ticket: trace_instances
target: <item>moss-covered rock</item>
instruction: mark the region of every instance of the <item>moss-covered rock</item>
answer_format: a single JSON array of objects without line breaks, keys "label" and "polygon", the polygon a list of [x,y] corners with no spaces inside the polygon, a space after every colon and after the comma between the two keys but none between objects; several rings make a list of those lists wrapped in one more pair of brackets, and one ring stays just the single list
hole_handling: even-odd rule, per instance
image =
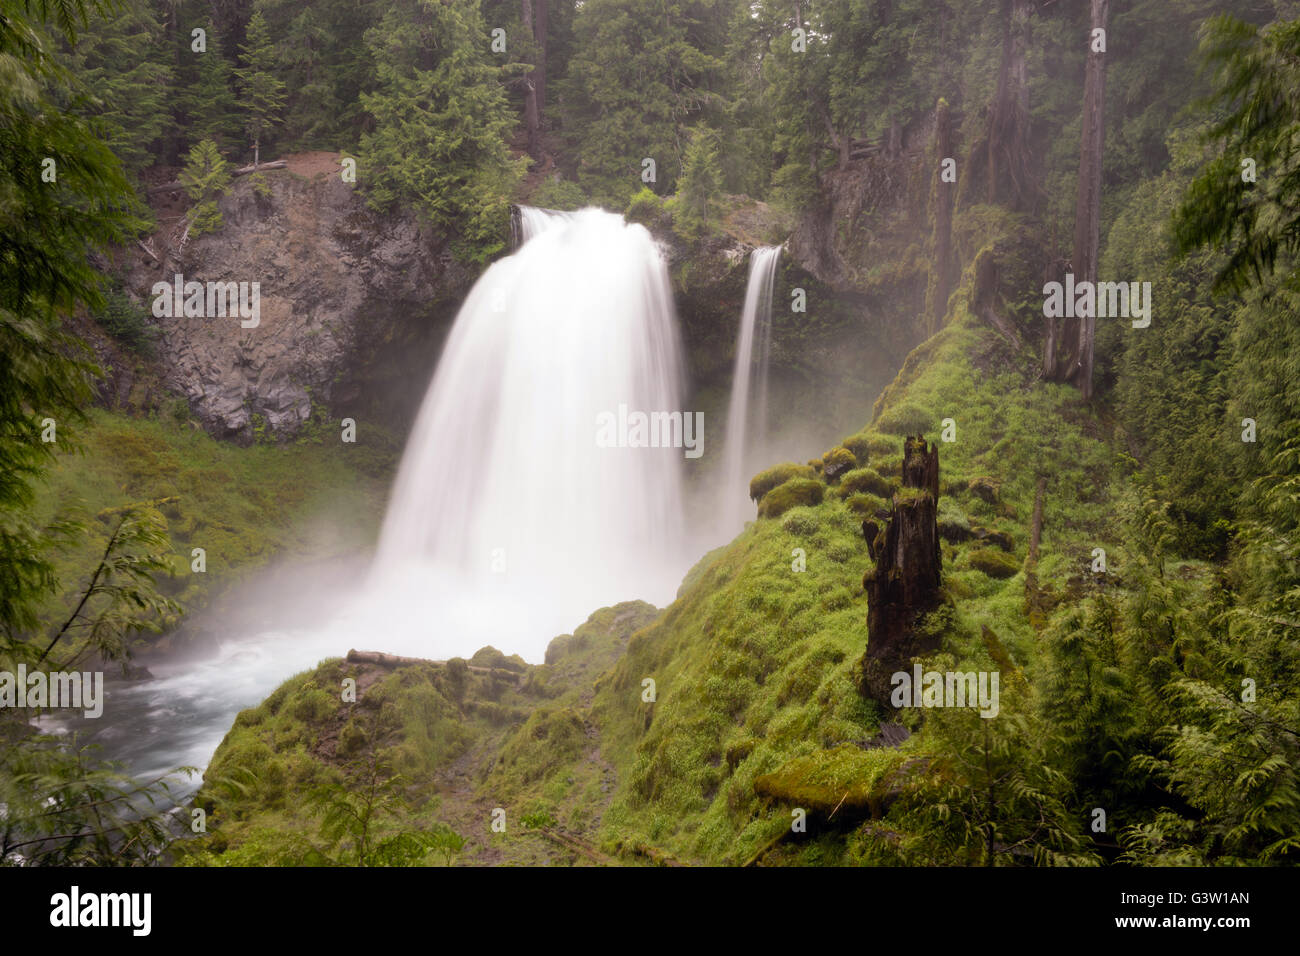
[{"label": "moss-covered rock", "polygon": [[884,499],[870,494],[860,493],[849,496],[844,502],[850,511],[856,515],[864,516],[873,515],[877,512],[888,507]]},{"label": "moss-covered rock", "polygon": [[815,477],[815,470],[809,466],[788,462],[777,465],[762,472],[752,478],[750,483],[749,492],[750,498],[756,502],[760,501],[769,491],[794,478],[811,479]]},{"label": "moss-covered rock", "polygon": [[885,410],[874,424],[877,429],[888,434],[903,436],[922,434],[935,426],[934,416],[928,411],[918,405],[908,402],[904,402],[896,406]]},{"label": "moss-covered rock", "polygon": [[862,493],[870,494],[886,500],[891,497],[895,489],[894,483],[880,475],[875,469],[867,467],[851,470],[842,476],[839,485],[839,493],[841,497],[846,498]]},{"label": "moss-covered rock", "polygon": [[828,481],[833,481],[843,474],[854,468],[856,464],[856,458],[850,450],[840,445],[827,451],[822,458],[822,473]]},{"label": "moss-covered rock", "polygon": [[987,503],[994,504],[999,500],[1001,483],[996,479],[986,476],[980,476],[970,480],[968,490],[974,495]]},{"label": "moss-covered rock", "polygon": [[857,466],[862,467],[868,465],[870,458],[870,447],[871,441],[868,435],[860,433],[844,439],[840,445],[850,451],[853,455]]},{"label": "moss-covered rock", "polygon": [[1001,579],[1010,578],[1019,572],[1020,566],[1016,561],[1002,552],[993,548],[982,547],[974,550],[969,554],[968,559],[970,566],[990,577]]},{"label": "moss-covered rock", "polygon": [[823,499],[825,487],[821,482],[808,478],[794,478],[767,492],[760,501],[758,512],[759,518],[776,518],[795,507],[820,504]]},{"label": "moss-covered rock", "polygon": [[903,763],[903,756],[896,750],[886,748],[865,750],[850,743],[791,760],[774,772],[757,777],[754,782],[755,793],[802,809],[825,818],[834,813],[837,818],[850,819],[870,814],[883,797],[889,778]]},{"label": "moss-covered rock", "polygon": [[503,669],[519,673],[525,673],[529,666],[517,653],[507,657],[504,653],[489,645],[480,649],[470,658],[469,663],[474,666]]},{"label": "moss-covered rock", "polygon": [[973,535],[968,516],[958,505],[949,498],[941,496],[938,506],[937,526],[940,537],[949,542],[959,543],[970,539]]},{"label": "moss-covered rock", "polygon": [[971,536],[980,540],[983,544],[994,546],[1008,553],[1013,553],[1015,549],[1014,540],[1010,534],[1004,531],[994,530],[976,526],[970,529]]}]

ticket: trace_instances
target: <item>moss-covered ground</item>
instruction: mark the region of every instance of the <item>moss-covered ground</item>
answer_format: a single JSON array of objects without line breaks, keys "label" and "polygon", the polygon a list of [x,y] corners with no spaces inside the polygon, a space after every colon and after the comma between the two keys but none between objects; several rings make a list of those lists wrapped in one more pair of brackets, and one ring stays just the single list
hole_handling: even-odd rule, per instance
[{"label": "moss-covered ground", "polygon": [[[59,595],[48,603],[47,617],[58,618],[76,601],[112,530],[112,516],[133,503],[155,502],[166,519],[174,556],[175,575],[159,580],[160,589],[190,612],[207,606],[219,593],[277,557],[309,556],[318,560],[373,545],[396,460],[396,442],[376,429],[361,433],[356,443],[341,443],[338,431],[321,422],[306,431],[298,442],[240,447],[211,438],[182,415],[131,416],[94,409],[84,422],[62,424],[56,433],[63,451],[38,488],[34,519],[45,526],[58,517],[78,515],[89,519],[90,533],[71,541],[55,558],[60,584]],[[203,548],[205,571],[193,572],[194,548]]]},{"label": "moss-covered ground", "polygon": [[[340,704],[336,688],[349,666],[335,660],[290,681],[262,706],[241,716],[210,767],[203,798],[211,801],[216,830],[195,859],[206,862],[267,845],[270,833],[310,833],[314,824],[289,798],[302,786],[346,771],[332,740],[362,739],[355,714],[392,705],[394,728],[380,742],[410,789],[411,806],[428,808],[467,839],[461,862],[833,863],[871,860],[872,824],[858,822],[880,808],[903,773],[924,772],[927,727],[913,715],[903,717],[913,735],[899,747],[873,744],[887,715],[858,694],[853,673],[867,642],[862,573],[871,566],[860,524],[897,484],[905,434],[919,432],[939,442],[942,522],[953,532],[942,546],[945,605],[927,624],[942,634],[945,659],[962,670],[1003,668],[1015,698],[1018,675],[1033,665],[1037,632],[1063,595],[1089,587],[1093,548],[1102,547],[1122,567],[1122,543],[1107,538],[1117,460],[1100,427],[1071,389],[1034,380],[1035,361],[977,322],[958,304],[948,326],[917,349],[877,404],[871,425],[843,440],[842,449],[814,466],[785,466],[755,478],[759,516],[732,542],[704,556],[685,578],[675,601],[660,613],[640,604],[601,610],[573,635],[555,639],[544,666],[525,666],[518,686],[449,664],[404,668],[370,682],[359,705]],[[1035,603],[1027,600],[1026,567],[1038,479],[1046,478]],[[784,840],[799,808],[822,822],[804,839]],[[505,810],[506,832],[491,831],[491,812]],[[251,781],[246,792],[219,782],[241,778]],[[808,482],[826,483],[826,494],[808,494]],[[837,474],[827,482],[824,460],[834,460]]]}]

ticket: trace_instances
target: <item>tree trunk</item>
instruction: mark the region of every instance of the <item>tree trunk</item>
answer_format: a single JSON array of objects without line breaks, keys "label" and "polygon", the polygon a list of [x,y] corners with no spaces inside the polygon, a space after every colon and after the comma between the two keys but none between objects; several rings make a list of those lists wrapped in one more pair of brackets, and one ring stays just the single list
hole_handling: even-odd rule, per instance
[{"label": "tree trunk", "polygon": [[938,445],[928,445],[921,435],[906,438],[902,474],[903,488],[916,491],[894,495],[890,518],[875,542],[876,565],[864,575],[864,587],[868,593],[868,646],[859,666],[859,685],[863,695],[889,707],[892,673],[909,668],[912,658],[935,649],[938,640],[915,634],[915,626],[921,616],[937,607],[939,599],[941,556],[937,524],[938,468]]},{"label": "tree trunk", "polygon": [[[536,76],[536,68],[525,75],[524,81],[525,95],[525,119],[528,141],[528,152],[535,160],[540,160],[540,115]],[[532,0],[521,0],[521,14],[524,28],[536,39]]]},{"label": "tree trunk", "polygon": [[533,31],[539,52],[538,59],[534,72],[534,84],[536,92],[537,109],[539,124],[543,122],[545,117],[549,20],[549,0],[534,0],[534,12]]},{"label": "tree trunk", "polygon": [[987,150],[987,202],[992,204],[1003,200],[1013,209],[1021,207],[1029,186],[1029,153],[1027,145],[1029,110],[1026,53],[1029,38],[1031,9],[1030,0],[1003,0],[1006,11],[1001,61],[996,94],[990,110]]},{"label": "tree trunk", "polygon": [[[1100,228],[1100,202],[1104,128],[1104,101],[1105,53],[1093,51],[1092,30],[1107,28],[1109,0],[1091,0],[1091,24],[1086,72],[1079,175],[1072,265],[1076,284],[1084,281],[1096,283]],[[1085,400],[1092,398],[1093,350],[1095,327],[1095,308],[1092,315],[1080,317],[1077,322],[1077,343],[1069,370],[1070,380],[1079,387]]]},{"label": "tree trunk", "polygon": [[951,247],[952,214],[956,184],[943,182],[942,177],[944,159],[952,157],[951,118],[947,100],[940,98],[936,108],[934,169],[932,173],[933,233],[933,260],[931,280],[927,289],[927,332],[932,335],[941,328],[951,290],[953,269]]}]

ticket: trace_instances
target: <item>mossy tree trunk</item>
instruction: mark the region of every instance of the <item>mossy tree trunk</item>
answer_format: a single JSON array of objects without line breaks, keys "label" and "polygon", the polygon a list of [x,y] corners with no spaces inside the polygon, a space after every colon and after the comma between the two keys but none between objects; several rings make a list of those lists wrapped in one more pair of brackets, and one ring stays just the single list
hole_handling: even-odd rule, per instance
[{"label": "mossy tree trunk", "polygon": [[952,288],[953,272],[951,234],[955,184],[943,182],[943,162],[952,155],[952,135],[950,110],[946,99],[939,98],[935,113],[935,153],[932,177],[931,198],[933,221],[932,246],[933,261],[927,293],[927,334],[933,334],[940,329]]},{"label": "mossy tree trunk", "polygon": [[[1096,282],[1100,232],[1101,179],[1104,136],[1105,51],[1097,49],[1093,33],[1100,30],[1103,36],[1107,26],[1109,0],[1091,0],[1091,28],[1085,78],[1085,90],[1073,257],[1073,268],[1076,282]],[[1085,399],[1091,398],[1093,385],[1093,350],[1095,330],[1095,309],[1094,314],[1078,318],[1073,344],[1075,360],[1068,369],[1069,380],[1079,387]]]},{"label": "mossy tree trunk", "polygon": [[1005,16],[1001,60],[996,93],[990,109],[987,149],[987,177],[986,200],[992,204],[1004,202],[1014,209],[1019,209],[1030,192],[1028,135],[1029,127],[1029,103],[1026,58],[1032,8],[1030,0],[1004,0]]},{"label": "mossy tree trunk", "polygon": [[864,577],[864,587],[868,593],[868,645],[860,666],[860,688],[864,696],[888,706],[893,672],[910,668],[912,658],[936,648],[937,640],[915,633],[918,619],[938,606],[941,571],[941,556],[937,523],[938,471],[938,449],[919,436],[906,438],[902,471],[903,490],[894,496],[890,518],[875,543],[876,565]]}]

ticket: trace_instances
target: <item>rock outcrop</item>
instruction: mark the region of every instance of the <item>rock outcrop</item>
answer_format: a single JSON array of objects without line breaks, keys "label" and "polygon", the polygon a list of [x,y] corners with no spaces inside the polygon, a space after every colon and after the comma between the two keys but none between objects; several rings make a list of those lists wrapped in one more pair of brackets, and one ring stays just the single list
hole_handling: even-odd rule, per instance
[{"label": "rock outcrop", "polygon": [[289,159],[288,169],[261,172],[262,185],[247,177],[236,179],[218,204],[224,221],[221,230],[180,243],[176,223],[184,209],[158,208],[160,231],[143,247],[130,249],[128,291],[150,310],[154,302],[153,285],[183,275],[185,281],[258,283],[260,314],[256,327],[242,327],[240,317],[164,317],[155,319],[160,328],[159,355],[167,386],[188,399],[192,413],[214,436],[251,441],[255,430],[279,438],[293,435],[319,406],[335,417],[375,416],[400,422],[409,418],[422,395],[442,340],[475,273],[452,259],[441,237],[432,234],[408,214],[380,215],[368,209],[362,197],[338,175],[337,160],[329,154],[310,154]]}]

